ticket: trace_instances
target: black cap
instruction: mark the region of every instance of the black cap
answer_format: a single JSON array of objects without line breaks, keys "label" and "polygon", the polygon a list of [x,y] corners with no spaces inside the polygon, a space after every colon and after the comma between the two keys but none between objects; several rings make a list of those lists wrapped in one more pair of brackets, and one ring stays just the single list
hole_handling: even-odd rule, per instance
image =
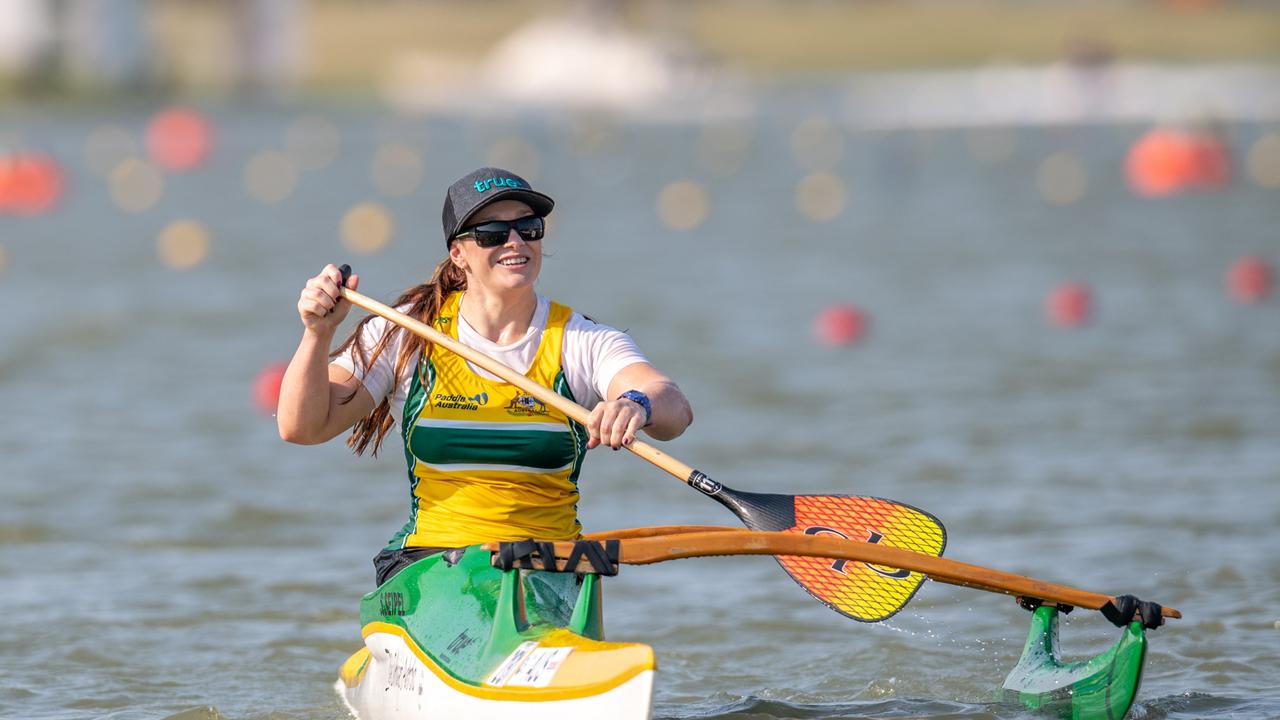
[{"label": "black cap", "polygon": [[497,168],[485,167],[476,170],[454,182],[448,189],[443,208],[442,220],[446,246],[466,226],[472,216],[483,207],[498,200],[511,199],[526,203],[539,216],[547,216],[554,207],[554,201],[551,197],[533,190],[528,182],[512,172]]}]

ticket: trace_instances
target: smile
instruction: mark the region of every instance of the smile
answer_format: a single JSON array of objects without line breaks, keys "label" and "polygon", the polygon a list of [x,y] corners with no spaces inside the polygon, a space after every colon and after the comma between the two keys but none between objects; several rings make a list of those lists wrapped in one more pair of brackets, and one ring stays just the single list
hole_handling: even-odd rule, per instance
[{"label": "smile", "polygon": [[525,257],[513,257],[511,258],[504,258],[497,263],[504,266],[521,266],[527,264],[529,260]]}]

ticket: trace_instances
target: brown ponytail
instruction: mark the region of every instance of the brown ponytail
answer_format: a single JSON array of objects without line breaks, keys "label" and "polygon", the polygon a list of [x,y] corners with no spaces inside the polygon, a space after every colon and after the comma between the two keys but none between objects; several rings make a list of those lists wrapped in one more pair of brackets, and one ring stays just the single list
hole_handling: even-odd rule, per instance
[{"label": "brown ponytail", "polygon": [[[404,292],[392,305],[419,321],[429,324],[434,322],[446,298],[453,293],[466,289],[466,273],[447,257],[435,269],[431,278],[427,283],[415,286]],[[360,321],[350,336],[329,355],[333,358],[352,348],[352,358],[359,374],[363,374],[382,354],[397,335],[403,334],[405,338],[395,364],[394,382],[398,383],[410,365],[429,349],[425,340],[391,324],[372,349],[363,347],[360,340],[364,326],[377,316],[371,315]],[[390,414],[390,398],[383,398],[373,411],[355,424],[346,444],[359,456],[372,444],[372,454],[376,457],[382,441],[395,423]],[[355,391],[341,400],[344,404],[351,401]]]}]

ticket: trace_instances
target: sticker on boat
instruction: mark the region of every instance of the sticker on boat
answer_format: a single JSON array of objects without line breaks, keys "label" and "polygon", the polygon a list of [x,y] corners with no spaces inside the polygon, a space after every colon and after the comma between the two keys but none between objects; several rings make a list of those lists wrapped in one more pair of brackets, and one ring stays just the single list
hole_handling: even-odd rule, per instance
[{"label": "sticker on boat", "polygon": [[507,685],[513,686],[536,687],[545,687],[550,684],[554,676],[572,650],[570,647],[556,647],[554,648],[538,648],[532,652],[513,677],[507,681]]},{"label": "sticker on boat", "polygon": [[520,644],[487,679],[486,683],[491,686],[547,687],[558,670],[572,650],[572,647],[557,647],[539,648],[537,642],[527,641]]},{"label": "sticker on boat", "polygon": [[487,680],[488,685],[502,687],[509,678],[533,649],[537,647],[537,642],[531,641],[525,641],[520,644],[493,673]]}]

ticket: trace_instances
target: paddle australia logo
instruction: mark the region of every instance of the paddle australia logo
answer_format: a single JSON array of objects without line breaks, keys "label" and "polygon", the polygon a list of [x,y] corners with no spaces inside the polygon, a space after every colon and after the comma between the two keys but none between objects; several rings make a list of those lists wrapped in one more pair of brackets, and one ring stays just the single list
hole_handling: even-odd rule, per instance
[{"label": "paddle australia logo", "polygon": [[509,415],[521,417],[545,416],[549,413],[546,404],[529,395],[521,394],[517,394],[505,408]]},{"label": "paddle australia logo", "polygon": [[[907,579],[911,574],[909,570],[895,569],[886,569],[865,562],[861,564],[873,572],[885,577],[893,579]],[[805,535],[832,535],[848,540],[849,536],[832,528],[820,526],[809,526],[804,531]],[[849,561],[843,559],[839,559],[832,562],[829,569],[842,574],[848,574],[846,567]],[[867,530],[868,536],[864,542],[871,544],[879,544],[884,538],[883,534],[872,530]]]},{"label": "paddle australia logo", "polygon": [[522,189],[527,187],[517,179],[508,177],[496,177],[483,180],[479,180],[474,183],[475,190],[479,193],[483,193],[493,188],[507,188]]},{"label": "paddle australia logo", "polygon": [[385,616],[404,616],[406,612],[405,602],[403,594],[399,592],[383,592],[380,597],[379,612]]},{"label": "paddle australia logo", "polygon": [[437,393],[433,398],[433,403],[437,408],[475,411],[488,402],[488,396],[485,391],[471,396],[453,394]]}]

